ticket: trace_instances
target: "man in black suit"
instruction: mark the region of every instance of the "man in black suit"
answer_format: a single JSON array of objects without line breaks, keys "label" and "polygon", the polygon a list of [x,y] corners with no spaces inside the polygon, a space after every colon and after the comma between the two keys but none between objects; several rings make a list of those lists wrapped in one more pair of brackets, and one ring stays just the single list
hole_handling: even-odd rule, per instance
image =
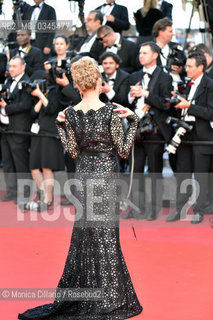
[{"label": "man in black suit", "polygon": [[106,52],[100,56],[100,61],[104,71],[102,74],[103,79],[102,92],[100,96],[100,100],[104,102],[115,102],[120,104],[127,105],[128,104],[127,95],[128,85],[129,73],[128,73],[124,71],[119,68],[120,63],[120,59],[119,56],[111,52]]},{"label": "man in black suit", "polygon": [[[106,103],[109,102],[113,102],[118,103],[122,105],[128,106],[128,97],[127,99],[129,73],[128,73],[121,69],[119,67],[121,61],[118,55],[112,52],[106,52],[101,55],[100,60],[104,72],[102,74],[102,90],[100,96],[100,100]],[[119,157],[118,156],[120,165],[120,171],[124,173],[127,166],[127,160]]]},{"label": "man in black suit", "polygon": [[174,35],[172,22],[168,17],[160,19],[154,24],[153,29],[153,35],[155,39],[156,44],[160,47],[160,54],[157,61],[157,64],[166,67],[165,70],[169,72],[175,81],[181,80],[185,75],[183,65],[184,67],[186,58],[184,54],[183,49],[178,43],[171,41]]},{"label": "man in black suit", "polygon": [[[48,60],[49,55],[51,51],[52,46],[55,33],[55,27],[54,23],[56,20],[56,16],[55,9],[44,2],[44,0],[34,0],[35,4],[34,6],[30,6],[23,14],[22,20],[26,20],[31,21],[31,22],[36,24],[35,31],[35,33],[33,29],[31,32],[31,44],[41,49],[43,54],[44,61]],[[50,21],[52,26],[52,28],[51,32],[45,32],[45,28],[47,27],[48,21]],[[38,21],[42,22],[43,26],[42,30],[38,30],[37,27],[37,22],[40,22]],[[50,31],[49,27],[48,26],[48,31]]]},{"label": "man in black suit", "polygon": [[97,32],[98,28],[102,25],[103,20],[103,16],[100,11],[96,10],[90,11],[85,20],[85,25],[88,35],[86,39],[84,40],[79,49],[77,49],[77,53],[83,56],[87,55],[93,58],[98,61],[99,60],[99,56],[103,53],[104,47],[103,49],[103,44],[99,41],[97,39]]},{"label": "man in black suit", "polygon": [[[180,101],[176,106],[176,108],[182,110],[182,116],[183,120],[191,124],[193,127],[192,131],[185,134],[182,140],[193,141],[213,141],[213,126],[212,122],[213,118],[213,81],[204,73],[207,65],[205,56],[201,53],[196,51],[189,54],[186,64],[186,69],[187,75],[191,80],[191,87],[187,88],[189,93],[187,99],[179,96],[178,97]],[[191,221],[193,223],[200,223],[203,219],[203,215],[205,212],[205,206],[207,202],[208,192],[208,173],[210,170],[213,159],[213,146],[195,145],[180,144],[180,145],[177,149],[177,174],[177,189],[176,210],[167,219],[168,222],[175,221],[181,218],[185,218],[185,209],[188,198],[190,196],[189,192],[185,193],[185,190],[181,189],[181,185],[187,180],[184,179],[191,179],[190,185],[193,189],[191,174],[195,172],[195,181],[197,181],[199,188],[197,195],[196,202],[193,209],[194,215]]]},{"label": "man in black suit", "polygon": [[[10,60],[9,67],[10,77],[6,81],[8,96],[8,100],[0,99],[1,115],[0,114],[1,126],[4,130],[20,131],[29,132],[31,124],[31,119],[32,97],[24,90],[19,90],[18,86],[21,81],[30,79],[25,73],[25,63],[23,59],[19,57],[14,57]],[[23,173],[29,173],[29,136],[16,134],[7,134],[5,131],[2,135],[1,145],[3,169],[5,177],[6,187],[6,193],[0,200],[5,201],[16,200],[17,194],[17,180],[23,178]]]},{"label": "man in black suit", "polygon": [[[172,135],[172,130],[170,125],[166,124],[166,119],[168,116],[170,111],[164,100],[171,96],[172,84],[172,77],[156,64],[159,53],[159,47],[153,42],[146,42],[141,45],[139,58],[140,62],[143,67],[140,71],[134,72],[129,79],[129,103],[132,104],[132,108],[141,120],[141,125],[147,119],[151,118],[151,128],[145,130],[137,135],[135,145],[134,158],[135,156],[134,172],[143,174],[145,166],[146,158],[148,161],[148,165],[149,171],[152,175],[152,207],[147,217],[147,220],[153,220],[157,218],[156,197],[156,178],[157,176],[161,177],[163,166],[163,161],[164,143],[153,144],[155,143],[142,143],[145,141],[169,141]],[[142,193],[144,192],[143,179],[140,179],[140,185],[139,189],[140,193],[139,206],[143,214],[143,202]]]},{"label": "man in black suit", "polygon": [[171,21],[172,19],[172,14],[173,6],[172,4],[167,2],[167,1],[162,0],[158,0],[158,6],[157,8],[161,10],[163,15],[163,17],[168,17]]},{"label": "man in black suit", "polygon": [[104,17],[103,25],[104,24],[105,26],[105,24],[109,26],[116,32],[122,33],[123,30],[128,30],[130,26],[128,15],[128,11],[126,7],[121,5],[117,5],[114,0],[106,0],[106,3],[96,8],[96,10],[100,10]]},{"label": "man in black suit", "polygon": [[111,27],[107,26],[102,26],[98,29],[97,34],[98,40],[102,43],[105,48],[105,52],[111,51],[112,52],[117,54],[120,58],[121,59],[120,68],[125,71],[129,73],[131,73],[137,70],[138,68],[138,51],[137,46],[134,42],[127,40],[121,35],[119,33],[115,33]]},{"label": "man in black suit", "polygon": [[25,60],[26,66],[25,72],[27,73],[29,77],[37,70],[39,70],[43,69],[43,63],[42,54],[40,49],[31,45],[30,43],[31,35],[31,31],[29,30],[18,30],[17,33],[17,40],[19,47],[14,49],[10,51],[10,58],[14,57],[15,56],[19,56],[23,58]]}]

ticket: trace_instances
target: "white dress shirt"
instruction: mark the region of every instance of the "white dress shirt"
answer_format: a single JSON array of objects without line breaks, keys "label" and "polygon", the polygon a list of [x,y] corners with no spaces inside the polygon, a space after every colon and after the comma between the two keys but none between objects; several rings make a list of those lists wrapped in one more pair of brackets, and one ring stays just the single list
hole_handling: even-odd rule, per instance
[{"label": "white dress shirt", "polygon": [[108,52],[112,52],[116,54],[117,54],[119,47],[120,39],[120,35],[121,34],[117,33],[116,32],[117,38],[113,46],[111,47],[107,47],[106,51]]},{"label": "white dress shirt", "polygon": [[[192,82],[195,84],[191,85],[190,92],[189,92],[187,100],[191,103],[195,103],[194,102],[193,98],[198,87],[202,79],[203,75],[203,74],[195,80]],[[195,116],[189,115],[188,114],[188,108],[184,109],[183,110],[182,115],[185,115],[184,120],[185,121],[196,121],[196,120]]]},{"label": "white dress shirt", "polygon": [[38,6],[40,7],[35,7],[32,13],[31,20],[32,27],[31,34],[31,40],[35,40],[36,36],[35,27],[37,21],[43,6],[44,2],[43,2]]},{"label": "white dress shirt", "polygon": [[[145,102],[145,98],[146,97],[143,96],[139,97],[136,104],[136,108],[134,112],[135,112],[140,119],[145,115],[146,111],[143,110],[146,104]],[[152,75],[152,74],[156,68],[156,65],[148,69],[147,70],[144,66],[143,71],[143,72],[148,73],[143,76],[142,83],[141,82],[143,89],[147,90],[149,84],[150,78],[148,75],[148,74]],[[128,97],[129,103],[132,104],[135,98],[136,97],[131,97],[129,92]]]},{"label": "white dress shirt", "polygon": [[87,42],[87,38],[81,47],[79,51],[81,53],[86,52],[90,52],[91,49],[97,37],[96,31],[95,33],[89,36],[89,40]]},{"label": "white dress shirt", "polygon": [[103,5],[101,8],[101,10],[100,10],[104,17],[103,16],[103,21],[102,25],[105,25],[107,21],[106,16],[111,14],[112,11],[114,7],[114,4],[105,4],[107,5]]},{"label": "white dress shirt", "polygon": [[[113,88],[114,86],[114,81],[116,78],[117,72],[116,70],[112,76],[108,78],[108,84],[110,87],[110,91],[107,93],[105,93],[109,100],[112,100],[115,95],[115,92]],[[113,79],[112,81],[110,80]]]}]

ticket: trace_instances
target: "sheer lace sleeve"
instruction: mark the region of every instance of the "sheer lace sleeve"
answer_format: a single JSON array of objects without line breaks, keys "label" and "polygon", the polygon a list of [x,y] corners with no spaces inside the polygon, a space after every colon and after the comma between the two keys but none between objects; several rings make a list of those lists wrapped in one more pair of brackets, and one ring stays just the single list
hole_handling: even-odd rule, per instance
[{"label": "sheer lace sleeve", "polygon": [[65,117],[65,123],[61,123],[56,120],[56,125],[59,137],[65,150],[72,158],[76,158],[77,157],[79,153],[79,149],[77,144],[74,132],[68,120]]},{"label": "sheer lace sleeve", "polygon": [[110,127],[112,139],[115,146],[119,155],[123,158],[127,158],[129,154],[131,148],[134,142],[134,140],[137,128],[138,123],[138,119],[136,115],[135,114],[128,117],[128,120],[130,124],[129,128],[126,134],[124,134],[124,132],[121,120],[118,113],[116,112],[112,112],[111,124]]}]

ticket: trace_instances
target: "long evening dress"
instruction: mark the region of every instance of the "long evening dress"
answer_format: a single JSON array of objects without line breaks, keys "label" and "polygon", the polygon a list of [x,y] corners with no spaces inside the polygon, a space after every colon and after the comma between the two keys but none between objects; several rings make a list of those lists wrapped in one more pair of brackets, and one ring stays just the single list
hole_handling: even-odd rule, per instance
[{"label": "long evening dress", "polygon": [[123,157],[127,157],[133,143],[137,125],[137,118],[134,114],[128,118],[130,125],[125,136],[121,120],[117,112],[113,112],[113,104],[107,104],[97,110],[89,110],[85,115],[81,110],[67,109],[65,123],[57,123],[58,132],[64,147],[71,157],[76,158],[76,178],[78,182],[78,188],[75,194],[82,206],[82,210],[76,213],[69,252],[66,261],[65,267],[57,288],[90,289],[98,288],[102,290],[102,299],[96,300],[61,301],[56,299],[53,303],[30,309],[19,315],[19,319],[90,320],[116,320],[129,318],[141,313],[142,309],[135,292],[121,250],[119,238],[119,206],[116,200],[116,180],[115,175],[118,170],[118,164],[116,156],[116,152]]}]

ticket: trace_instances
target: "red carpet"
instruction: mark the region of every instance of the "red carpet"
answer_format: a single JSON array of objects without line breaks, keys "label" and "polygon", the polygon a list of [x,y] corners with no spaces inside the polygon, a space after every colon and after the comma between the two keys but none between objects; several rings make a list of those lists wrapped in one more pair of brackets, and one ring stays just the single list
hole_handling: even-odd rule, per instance
[{"label": "red carpet", "polygon": [[[142,220],[138,221],[134,219],[122,220],[120,231],[121,243],[124,256],[139,299],[144,309],[141,315],[133,318],[137,320],[213,320],[213,230],[209,221],[212,215],[206,215],[203,223],[195,226],[188,221],[181,221],[170,223],[164,222],[169,210],[165,209],[160,214],[159,220],[151,222]],[[70,242],[72,223],[67,222],[66,228],[64,221],[57,227],[54,221],[44,222],[41,215],[37,215],[38,221],[31,221],[29,213],[21,214],[13,202],[5,203],[1,202],[1,261],[0,267],[1,281],[1,288],[55,288],[61,276]],[[18,313],[35,306],[45,303],[50,301],[4,301],[1,296],[1,319],[8,320],[16,320]],[[17,222],[17,217],[21,218],[22,214],[26,222],[21,221]],[[48,214],[51,217],[53,211]],[[134,227],[135,235],[132,227]]]}]

